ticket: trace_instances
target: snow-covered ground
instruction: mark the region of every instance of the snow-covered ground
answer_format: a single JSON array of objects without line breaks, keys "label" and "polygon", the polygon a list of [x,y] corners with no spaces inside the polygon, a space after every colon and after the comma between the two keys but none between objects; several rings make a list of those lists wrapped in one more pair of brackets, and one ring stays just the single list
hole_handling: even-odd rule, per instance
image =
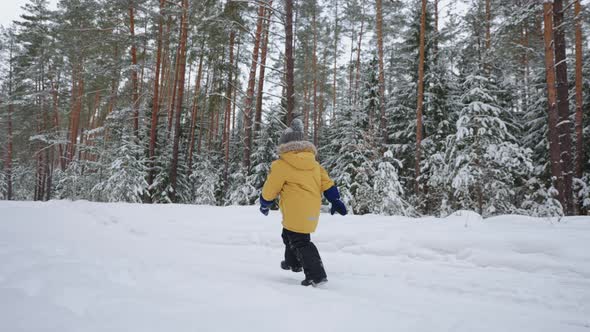
[{"label": "snow-covered ground", "polygon": [[482,220],[477,214],[465,212],[445,219],[365,216],[336,217],[322,215],[318,232],[312,237],[320,249],[330,281],[324,288],[306,288],[299,285],[302,275],[279,269],[283,251],[280,235],[280,215],[276,212],[265,218],[253,207],[231,207],[225,208],[171,205],[141,205],[54,201],[48,203],[0,202],[0,331],[54,331],[58,332],[115,331],[298,331],[590,331],[590,218],[538,219],[519,216],[504,216]]}]

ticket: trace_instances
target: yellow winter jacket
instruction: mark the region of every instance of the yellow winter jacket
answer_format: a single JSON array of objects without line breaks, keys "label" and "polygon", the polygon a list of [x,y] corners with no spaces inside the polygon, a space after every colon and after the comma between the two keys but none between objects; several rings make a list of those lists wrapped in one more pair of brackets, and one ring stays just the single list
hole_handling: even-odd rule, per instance
[{"label": "yellow winter jacket", "polygon": [[272,163],[270,171],[262,191],[262,198],[270,202],[280,196],[279,205],[283,219],[282,223],[284,228],[294,232],[307,234],[315,232],[319,219],[322,193],[334,185],[324,168],[315,160],[316,150],[314,145],[308,142],[296,141],[279,146],[280,158]]}]

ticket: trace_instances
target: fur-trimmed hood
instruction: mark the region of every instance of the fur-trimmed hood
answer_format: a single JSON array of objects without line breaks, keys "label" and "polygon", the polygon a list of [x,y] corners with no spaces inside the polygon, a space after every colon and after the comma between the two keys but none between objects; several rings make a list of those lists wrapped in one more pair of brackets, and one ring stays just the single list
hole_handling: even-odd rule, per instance
[{"label": "fur-trimmed hood", "polygon": [[284,161],[293,167],[297,169],[304,170],[310,170],[318,166],[316,159],[317,150],[315,146],[311,143],[306,141],[293,141],[288,143],[283,144],[278,147],[278,152],[280,156],[280,159]]},{"label": "fur-trimmed hood", "polygon": [[279,145],[277,150],[279,154],[283,154],[289,152],[302,152],[304,151],[313,152],[314,155],[317,155],[317,149],[313,143],[306,141],[293,141],[291,142]]}]

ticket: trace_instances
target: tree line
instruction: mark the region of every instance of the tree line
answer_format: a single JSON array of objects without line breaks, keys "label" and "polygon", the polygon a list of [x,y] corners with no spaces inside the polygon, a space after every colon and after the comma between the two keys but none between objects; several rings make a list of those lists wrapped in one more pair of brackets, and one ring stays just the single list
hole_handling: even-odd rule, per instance
[{"label": "tree line", "polygon": [[539,216],[586,214],[590,205],[589,119],[588,11],[579,0],[471,0],[461,9],[454,1],[441,5],[438,0],[333,0],[58,0],[57,9],[51,9],[47,0],[28,0],[19,19],[0,31],[0,198],[12,200],[84,199],[109,202],[174,203],[225,205],[254,205],[276,151],[279,136],[294,118],[301,118],[310,140],[319,148],[318,160],[327,168],[341,190],[343,199],[355,214],[446,215],[465,208],[486,215],[517,213]]}]

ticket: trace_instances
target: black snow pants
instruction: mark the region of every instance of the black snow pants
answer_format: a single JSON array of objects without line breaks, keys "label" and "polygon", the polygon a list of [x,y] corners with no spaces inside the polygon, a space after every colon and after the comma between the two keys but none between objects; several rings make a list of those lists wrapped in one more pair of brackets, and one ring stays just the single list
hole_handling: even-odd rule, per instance
[{"label": "black snow pants", "polygon": [[303,267],[306,280],[311,280],[318,282],[323,279],[327,278],[321,258],[317,248],[310,240],[310,234],[297,233],[283,228],[282,235],[283,242],[285,245],[285,260],[287,264],[292,267]]}]

